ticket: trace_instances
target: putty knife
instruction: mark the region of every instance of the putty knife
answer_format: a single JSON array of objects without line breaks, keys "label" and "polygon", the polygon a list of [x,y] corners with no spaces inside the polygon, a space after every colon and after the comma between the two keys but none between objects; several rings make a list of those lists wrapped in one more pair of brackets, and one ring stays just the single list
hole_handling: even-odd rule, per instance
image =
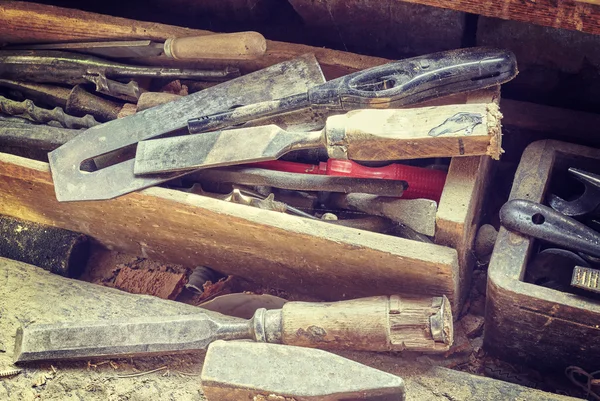
[{"label": "putty knife", "polygon": [[173,137],[140,142],[137,149],[134,172],[139,175],[183,171],[195,169],[274,160],[293,150],[324,147],[331,158],[364,161],[387,161],[405,159],[443,157],[489,155],[497,159],[500,154],[500,115],[496,104],[465,104],[395,110],[355,110],[346,114],[328,117],[324,130],[312,132],[288,132],[274,125],[247,128]]},{"label": "putty knife", "polygon": [[133,145],[140,141],[152,138],[185,128],[189,119],[201,113],[212,113],[225,111],[235,106],[265,101],[304,92],[309,88],[325,81],[323,74],[314,55],[308,54],[229,81],[176,100],[118,120],[114,120],[85,131],[72,140],[49,154],[49,160],[57,198],[60,201],[101,200],[114,197],[164,182],[182,174],[174,174],[157,177],[135,177],[133,172],[134,160],[129,160],[92,172],[82,171],[81,166],[84,161]]}]

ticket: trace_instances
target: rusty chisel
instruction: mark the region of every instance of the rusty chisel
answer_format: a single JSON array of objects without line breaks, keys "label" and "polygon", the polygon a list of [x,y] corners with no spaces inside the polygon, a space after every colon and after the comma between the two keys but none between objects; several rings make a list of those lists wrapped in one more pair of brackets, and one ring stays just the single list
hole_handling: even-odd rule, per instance
[{"label": "rusty chisel", "polygon": [[272,310],[258,309],[251,320],[232,318],[199,309],[198,314],[190,315],[86,322],[82,321],[52,324],[33,324],[17,329],[14,357],[16,362],[77,359],[174,353],[205,349],[210,343],[217,340],[252,339],[259,342],[279,343],[325,349],[346,349],[380,351],[405,350],[443,352],[448,350],[453,340],[452,312],[447,297],[436,297],[406,298],[398,296],[379,296],[375,297],[329,303],[289,302],[280,309]]},{"label": "rusty chisel", "polygon": [[61,201],[76,201],[109,199],[130,192],[161,183],[178,176],[177,174],[149,177],[135,177],[133,171],[134,160],[129,160],[92,172],[83,171],[81,165],[87,160],[129,147],[139,141],[155,137],[185,128],[188,120],[199,112],[212,113],[227,110],[236,105],[259,102],[306,91],[310,87],[325,81],[318,63],[313,55],[306,55],[296,59],[280,63],[259,71],[254,72],[176,100],[121,119],[110,121],[85,131],[80,135],[49,154],[50,165],[57,199]]},{"label": "rusty chisel", "polygon": [[497,159],[501,153],[500,114],[496,103],[455,105],[392,110],[356,110],[343,115],[328,117],[324,130],[311,132],[290,132],[273,125],[237,129],[149,140],[138,143],[134,168],[135,175],[145,175],[273,160],[293,150],[324,147],[331,158],[364,161],[386,161],[419,158],[488,155]]}]

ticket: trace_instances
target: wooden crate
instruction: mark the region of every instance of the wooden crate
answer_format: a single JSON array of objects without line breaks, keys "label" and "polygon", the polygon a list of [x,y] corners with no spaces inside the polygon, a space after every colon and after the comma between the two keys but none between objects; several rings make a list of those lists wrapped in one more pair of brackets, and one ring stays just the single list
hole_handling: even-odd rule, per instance
[{"label": "wooden crate", "polygon": [[[597,301],[543,287],[523,281],[528,260],[532,252],[534,241],[501,227],[489,267],[484,344],[486,350],[502,358],[534,366],[539,369],[562,369],[570,365],[576,365],[591,371],[597,370],[597,356],[600,352],[600,306]],[[565,170],[570,166],[597,170],[600,162],[600,149],[596,149],[552,140],[543,140],[531,144],[524,152],[513,183],[510,199],[525,199],[542,203],[547,195],[547,190],[553,171]]]},{"label": "wooden crate", "polygon": [[[470,251],[475,235],[491,162],[488,157],[467,157],[452,159],[445,188],[437,211],[435,244],[428,244],[314,221],[162,188],[152,188],[107,201],[60,203],[56,201],[48,164],[6,154],[0,154],[0,213],[88,234],[107,248],[187,266],[207,265],[225,273],[242,276],[267,286],[329,300],[395,293],[448,295],[455,312],[459,311],[467,293],[473,262]],[[110,39],[115,37],[163,39],[173,36],[209,33],[173,26],[143,22],[29,3],[2,2],[0,33],[9,42]],[[316,55],[329,78],[384,63],[389,60],[307,46],[269,41],[267,55],[257,60],[240,62],[239,67],[245,71],[255,70],[309,52]],[[426,104],[498,102],[499,88],[459,95]],[[67,22],[71,27],[68,34],[62,28]],[[150,65],[162,60],[144,60]]]}]

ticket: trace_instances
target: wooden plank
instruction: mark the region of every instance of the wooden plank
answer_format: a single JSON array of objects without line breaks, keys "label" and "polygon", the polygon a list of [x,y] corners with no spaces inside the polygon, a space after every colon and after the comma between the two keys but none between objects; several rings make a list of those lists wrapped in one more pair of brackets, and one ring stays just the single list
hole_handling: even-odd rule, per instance
[{"label": "wooden plank", "polygon": [[[489,181],[491,168],[493,163],[490,157],[472,157],[452,158],[446,182],[438,208],[436,216],[436,229],[435,242],[440,245],[449,246],[457,250],[460,270],[460,306],[467,297],[471,281],[471,275],[475,261],[472,249],[481,216],[480,212]],[[455,95],[454,101],[458,103],[499,103],[500,97],[500,87],[494,87],[483,90]],[[430,102],[437,104],[444,99],[440,99]]]},{"label": "wooden plank", "polygon": [[[149,22],[140,21],[57,7],[25,2],[9,1],[0,1],[0,37],[3,42],[12,43],[76,41],[111,39],[150,39],[159,41],[174,37],[211,34],[212,32]],[[314,53],[321,64],[326,77],[330,79],[363,69],[389,62],[385,59],[360,55],[317,47],[274,41],[267,41],[267,51],[264,57],[253,60],[222,62],[200,62],[194,63],[163,59],[137,59],[137,61],[152,64],[157,63],[190,67],[222,67],[226,65],[237,66],[244,72],[254,71],[308,53]]]},{"label": "wooden plank", "polygon": [[600,114],[590,113],[548,106],[527,102],[518,101],[514,100],[502,99],[501,104],[501,111],[504,116],[503,121],[503,125],[513,126],[522,129],[529,130],[541,133],[550,133],[573,140],[576,139],[580,142],[589,142],[600,146],[600,135],[596,135],[597,127],[600,127]]},{"label": "wooden plank", "polygon": [[589,1],[557,0],[539,0],[533,1],[511,0],[399,0],[411,3],[421,4],[460,11],[508,20],[513,20],[558,28],[574,30],[595,34],[600,34],[600,6],[597,1],[593,4]]},{"label": "wooden plank", "polygon": [[107,201],[60,203],[56,201],[48,164],[0,153],[0,213],[85,233],[109,248],[186,266],[206,265],[222,272],[246,277],[267,287],[280,288],[291,292],[308,294],[328,300],[404,292],[428,295],[447,295],[452,302],[459,290],[457,252],[453,249],[305,219],[163,188],[152,188]]},{"label": "wooden plank", "polygon": [[323,1],[305,0],[289,0],[289,2],[302,19],[313,35],[319,37],[322,43],[330,43],[342,48],[361,49],[369,50],[369,54],[397,54],[403,56],[437,52],[461,47],[466,22],[464,13],[450,10],[396,1],[332,0]]}]

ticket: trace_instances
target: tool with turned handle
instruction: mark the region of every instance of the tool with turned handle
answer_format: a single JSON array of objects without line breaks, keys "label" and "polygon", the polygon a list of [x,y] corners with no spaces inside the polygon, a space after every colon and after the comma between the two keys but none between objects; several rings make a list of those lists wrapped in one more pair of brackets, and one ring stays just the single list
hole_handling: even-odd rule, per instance
[{"label": "tool with turned handle", "polygon": [[189,132],[193,134],[203,132],[212,131],[262,118],[270,117],[305,108],[325,109],[335,114],[357,109],[379,109],[396,108],[452,94],[480,89],[502,84],[514,78],[517,74],[517,66],[515,57],[510,51],[483,47],[477,47],[436,53],[393,62],[348,75],[311,88],[307,92],[271,101],[254,104],[249,104],[226,111],[202,116],[188,121]]},{"label": "tool with turned handle", "polygon": [[77,359],[173,353],[204,349],[213,341],[220,340],[251,339],[260,342],[279,343],[325,349],[345,349],[379,351],[405,350],[444,352],[448,350],[453,340],[453,324],[450,304],[446,297],[434,297],[406,298],[398,296],[379,296],[375,297],[329,303],[287,302],[282,309],[273,310],[258,309],[250,320],[229,317],[200,309],[197,314],[177,316],[166,316],[121,320],[110,320],[89,322],[81,321],[52,324],[33,324],[17,329],[15,356],[15,362]]},{"label": "tool with turned handle", "polygon": [[362,161],[385,161],[420,158],[488,155],[498,159],[501,152],[500,115],[497,104],[468,104],[393,110],[355,110],[346,114],[328,117],[324,130],[312,132],[291,132],[272,125],[213,132],[196,135],[187,135],[143,141],[138,144],[134,169],[135,175],[142,175],[232,165],[276,159],[293,150],[325,147],[329,157]]}]

